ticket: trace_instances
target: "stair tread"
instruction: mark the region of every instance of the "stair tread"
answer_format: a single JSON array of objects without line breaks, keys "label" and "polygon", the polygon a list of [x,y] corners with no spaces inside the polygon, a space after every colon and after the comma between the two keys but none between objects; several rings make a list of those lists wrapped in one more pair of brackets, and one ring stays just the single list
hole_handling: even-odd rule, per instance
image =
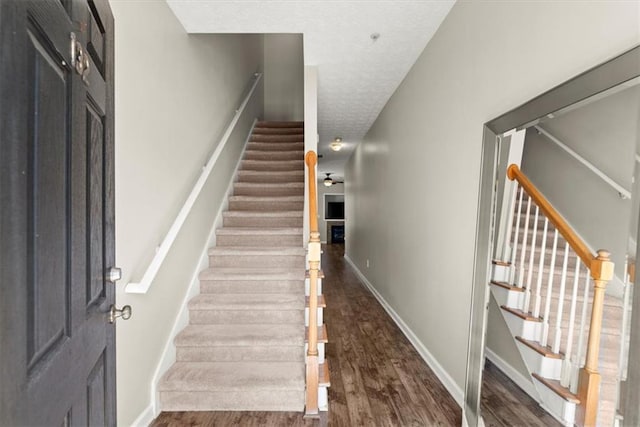
[{"label": "stair tread", "polygon": [[302,127],[281,128],[265,127],[254,127],[252,134],[286,135],[295,134],[299,134],[304,135],[304,128]]},{"label": "stair tread", "polygon": [[238,195],[234,195],[229,197],[229,201],[265,201],[272,200],[275,204],[279,201],[304,201],[304,195],[298,196],[254,196]]},{"label": "stair tread", "polygon": [[262,346],[300,346],[302,351],[304,344],[304,330],[302,325],[296,324],[271,324],[267,325],[255,324],[246,325],[228,324],[222,324],[204,325],[189,325],[178,334],[174,341],[177,347],[195,347]]},{"label": "stair tread", "polygon": [[491,280],[490,284],[494,285],[513,291],[520,292],[524,292],[525,289],[510,284],[506,282]]},{"label": "stair tread", "polygon": [[302,211],[264,211],[242,210],[231,210],[223,212],[223,217],[258,217],[263,218],[294,217],[296,218],[304,216]]},{"label": "stair tread", "polygon": [[304,280],[305,269],[270,268],[221,268],[210,268],[202,271],[199,276],[200,280],[287,280]]},{"label": "stair tread", "polygon": [[495,259],[491,262],[495,265],[504,266],[509,267],[507,266],[511,266],[511,262],[507,261],[504,261]]},{"label": "stair tread", "polygon": [[275,182],[277,183],[269,182],[235,182],[234,186],[242,188],[242,187],[253,188],[292,188],[304,188],[304,182]]},{"label": "stair tread", "polygon": [[325,360],[324,363],[320,364],[319,367],[319,386],[324,387],[330,387],[330,372],[329,367],[328,360]]},{"label": "stair tread", "polygon": [[188,304],[190,310],[250,310],[254,311],[277,310],[281,311],[288,310],[304,310],[304,296],[297,294],[277,294],[200,294],[191,299]]},{"label": "stair tread", "polygon": [[254,227],[224,227],[216,230],[216,235],[301,235],[303,231],[303,228],[287,227],[262,227],[258,228]]},{"label": "stair tread", "polygon": [[[326,303],[324,295],[318,295],[318,307],[325,308],[326,308]],[[306,303],[306,307],[309,307],[309,296],[305,297]]]},{"label": "stair tread", "polygon": [[220,255],[224,255],[228,256],[235,255],[253,256],[258,255],[277,255],[304,256],[306,253],[305,249],[301,247],[274,247],[232,246],[227,246],[223,247],[213,247],[209,249],[209,256]]},{"label": "stair tread", "polygon": [[565,356],[559,353],[554,353],[551,348],[547,346],[543,346],[538,342],[525,339],[519,336],[514,337],[520,342],[542,355],[549,358],[556,359],[563,359]]},{"label": "stair tread", "polygon": [[576,404],[580,404],[580,399],[574,394],[569,391],[569,389],[561,385],[559,381],[545,378],[536,373],[532,373],[532,376],[568,402]]},{"label": "stair tread", "polygon": [[534,317],[531,313],[526,313],[521,310],[513,308],[508,307],[502,304],[501,308],[506,311],[511,313],[525,320],[537,322],[542,322],[542,319],[538,317]]},{"label": "stair tread", "polygon": [[[318,331],[317,335],[318,339],[318,343],[328,343],[328,336],[327,331],[326,324],[321,325],[323,326],[318,326]],[[308,327],[306,327],[305,330],[305,342],[308,342]]]},{"label": "stair tread", "polygon": [[176,362],[163,377],[158,386],[160,392],[175,391],[227,391],[260,389],[265,390],[303,390],[305,386],[304,369],[304,362],[263,362],[244,361],[240,362]]},{"label": "stair tread", "polygon": [[[321,270],[319,270],[318,274],[318,278],[320,279],[324,279],[325,277],[325,275],[323,271]],[[305,279],[306,279],[310,278],[310,274],[309,270],[306,270],[305,273]]]},{"label": "stair tread", "polygon": [[[275,155],[290,154],[294,154],[300,155],[303,159],[304,155],[304,150],[302,150],[298,148],[293,148],[295,149],[285,150],[277,150],[279,151],[272,153]],[[244,154],[247,155],[247,154],[252,155],[254,154],[259,155],[267,154],[262,150],[249,149],[251,148],[245,150]]]}]

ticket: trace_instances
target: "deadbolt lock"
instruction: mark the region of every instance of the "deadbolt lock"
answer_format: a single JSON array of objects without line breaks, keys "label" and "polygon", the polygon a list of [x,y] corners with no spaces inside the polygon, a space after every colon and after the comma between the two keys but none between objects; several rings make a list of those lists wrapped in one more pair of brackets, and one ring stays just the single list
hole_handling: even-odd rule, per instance
[{"label": "deadbolt lock", "polygon": [[77,40],[76,33],[70,33],[71,44],[70,48],[71,52],[71,66],[75,69],[76,73],[80,75],[85,83],[88,83],[88,77],[90,70],[90,61],[88,53],[83,47],[81,43]]},{"label": "deadbolt lock", "polygon": [[122,271],[120,268],[116,267],[112,267],[107,270],[106,279],[106,280],[114,283],[121,279],[122,275]]}]

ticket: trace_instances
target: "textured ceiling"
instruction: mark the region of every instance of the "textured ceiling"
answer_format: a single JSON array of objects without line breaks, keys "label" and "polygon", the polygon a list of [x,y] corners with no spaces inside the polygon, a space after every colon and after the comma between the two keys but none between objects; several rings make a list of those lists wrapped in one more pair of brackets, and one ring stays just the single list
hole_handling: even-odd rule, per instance
[{"label": "textured ceiling", "polygon": [[[317,65],[319,78],[319,153],[324,155],[319,164],[319,172],[334,172],[337,177],[342,177],[344,164],[363,137],[453,5],[455,0],[338,1],[246,0],[227,1],[215,0],[166,0],[188,33],[304,33],[305,65]],[[327,145],[336,136],[342,136],[346,147],[338,153],[331,152]],[[377,32],[380,36],[375,42],[370,36]]]}]

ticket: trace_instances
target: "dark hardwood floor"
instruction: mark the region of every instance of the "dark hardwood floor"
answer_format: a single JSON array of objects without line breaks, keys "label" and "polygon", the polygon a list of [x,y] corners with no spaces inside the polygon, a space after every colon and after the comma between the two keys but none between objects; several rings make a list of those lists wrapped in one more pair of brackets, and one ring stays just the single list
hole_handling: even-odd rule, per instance
[{"label": "dark hardwood floor", "polygon": [[483,383],[481,399],[481,409],[486,427],[513,427],[517,426],[528,427],[561,427],[562,425],[550,415],[493,364],[487,360],[485,366],[483,377]]},{"label": "dark hardwood floor", "polygon": [[[328,245],[323,248],[322,268],[325,274],[323,285],[327,305],[325,316],[329,337],[326,356],[330,363],[331,385],[329,392],[330,408],[327,425],[340,427],[361,426],[461,426],[461,409],[371,293],[364,287],[344,260],[344,245]],[[488,426],[550,426],[558,424],[514,384],[491,365],[486,370],[482,407]],[[264,412],[164,412],[152,423],[152,427],[198,426],[316,426],[316,421],[303,419],[300,413]],[[505,409],[514,400],[520,402],[517,413],[514,408]]]}]

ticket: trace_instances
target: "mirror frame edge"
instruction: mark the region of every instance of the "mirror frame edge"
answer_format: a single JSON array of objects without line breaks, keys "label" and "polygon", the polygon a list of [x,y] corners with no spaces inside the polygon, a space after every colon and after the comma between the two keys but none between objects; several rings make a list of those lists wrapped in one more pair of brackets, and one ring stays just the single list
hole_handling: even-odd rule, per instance
[{"label": "mirror frame edge", "polygon": [[[484,124],[479,186],[478,207],[475,242],[469,329],[462,421],[462,426],[484,426],[480,412],[482,378],[488,309],[487,301],[490,295],[488,284],[495,219],[492,209],[495,209],[495,178],[498,171],[497,156],[498,136],[512,129],[520,129],[534,123],[540,118],[557,111],[640,76],[640,44],[574,77],[536,97],[516,108]],[[640,408],[635,408],[636,413],[628,414],[631,418],[640,420]],[[640,248],[640,233],[639,231],[637,253]],[[640,291],[635,299],[640,305]],[[631,322],[638,318],[636,314]],[[628,408],[635,405],[624,405]],[[636,277],[636,285],[640,279]]]}]

